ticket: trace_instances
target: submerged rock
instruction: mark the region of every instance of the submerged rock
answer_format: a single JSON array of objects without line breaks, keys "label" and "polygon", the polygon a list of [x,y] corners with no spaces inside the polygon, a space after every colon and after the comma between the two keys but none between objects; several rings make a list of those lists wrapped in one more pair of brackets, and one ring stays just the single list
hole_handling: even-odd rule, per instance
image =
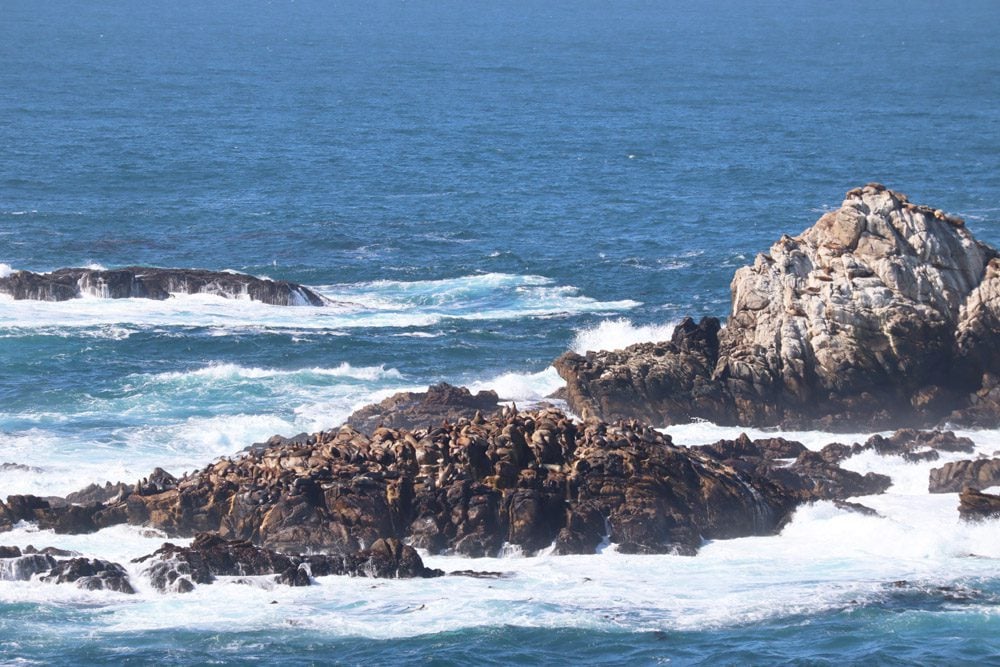
[{"label": "submerged rock", "polygon": [[850,191],[839,209],[823,215],[815,225],[796,237],[783,236],[767,253],[758,255],[753,265],[738,270],[732,282],[732,312],[724,329],[715,318],[682,322],[669,342],[637,344],[624,350],[565,354],[554,363],[567,384],[566,398],[576,412],[611,419],[639,418],[660,425],[702,418],[721,424],[802,426],[841,430],[864,430],[907,425],[933,425],[944,418],[995,426],[1000,423],[1000,342],[1000,262],[997,251],[975,239],[961,221],[930,208],[909,203],[906,197],[876,183]]},{"label": "submerged rock", "polygon": [[[377,427],[370,436],[348,426],[253,448],[235,460],[224,459],[172,483],[154,484],[145,479],[126,493],[95,505],[69,506],[21,495],[0,504],[0,522],[35,521],[42,525],[75,525],[87,530],[122,523],[148,525],[180,537],[215,531],[223,538],[287,553],[322,552],[346,558],[373,544],[367,567],[382,568],[379,541],[394,554],[401,540],[434,553],[451,551],[470,556],[496,555],[506,543],[532,553],[554,545],[558,553],[591,553],[606,539],[633,553],[695,553],[703,540],[775,533],[798,504],[818,499],[837,499],[880,492],[890,483],[887,477],[846,472],[800,444],[779,439],[724,441],[705,448],[676,447],[667,436],[639,422],[575,422],[557,409],[547,408],[524,413],[509,409],[488,418],[479,415],[416,430]],[[176,574],[170,584],[184,576],[194,583],[193,570]],[[289,571],[290,581],[302,577]]]},{"label": "submerged rock", "polygon": [[79,268],[67,268],[48,273],[17,271],[0,278],[0,293],[7,294],[18,300],[62,301],[88,296],[104,298],[145,298],[159,300],[167,299],[173,294],[209,294],[230,298],[245,298],[273,305],[291,306],[296,305],[324,306],[329,301],[307,287],[287,281],[276,281],[233,272],[132,266],[114,270]]}]

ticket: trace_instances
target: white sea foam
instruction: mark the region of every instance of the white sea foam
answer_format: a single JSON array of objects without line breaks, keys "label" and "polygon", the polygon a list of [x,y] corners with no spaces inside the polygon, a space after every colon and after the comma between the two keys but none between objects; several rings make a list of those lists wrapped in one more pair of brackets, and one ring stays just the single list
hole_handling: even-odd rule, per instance
[{"label": "white sea foam", "polygon": [[11,265],[4,263],[0,263],[0,278],[6,278],[17,271],[11,267]]},{"label": "white sea foam", "polygon": [[490,379],[471,383],[469,387],[471,391],[492,390],[496,391],[502,401],[512,401],[523,407],[545,400],[553,393],[565,385],[564,381],[560,377],[554,367],[550,366],[542,371],[534,373],[506,373]]},{"label": "white sea foam", "polygon": [[655,325],[643,325],[637,326],[625,317],[611,320],[605,320],[592,327],[578,331],[570,348],[581,354],[590,351],[613,350],[623,349],[634,344],[646,342],[657,342],[670,339],[676,323],[667,323]]},{"label": "white sea foam", "polygon": [[223,363],[211,364],[202,368],[190,371],[161,373],[152,376],[151,380],[168,382],[192,380],[228,380],[325,377],[342,378],[370,381],[386,379],[401,379],[401,375],[397,369],[386,369],[384,365],[365,367],[355,367],[345,361],[333,368],[313,368],[292,370],[270,369],[247,367],[231,363]]},{"label": "white sea foam", "polygon": [[111,325],[142,327],[206,327],[227,335],[233,331],[285,330],[323,332],[361,328],[426,328],[447,319],[476,320],[499,320],[554,316],[570,313],[622,311],[639,305],[633,300],[602,302],[580,294],[575,287],[557,285],[545,277],[505,274],[482,274],[446,280],[404,282],[384,281],[316,288],[335,303],[325,307],[290,308],[206,294],[176,295],[167,300],[83,298],[60,302],[16,301],[5,299],[0,314],[0,331],[14,329],[37,330],[95,328]]}]

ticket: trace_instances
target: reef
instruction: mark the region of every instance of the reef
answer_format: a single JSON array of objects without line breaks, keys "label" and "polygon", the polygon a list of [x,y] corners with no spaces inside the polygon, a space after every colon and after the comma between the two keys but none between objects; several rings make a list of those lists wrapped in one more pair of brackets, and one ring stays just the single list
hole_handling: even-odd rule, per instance
[{"label": "reef", "polygon": [[132,266],[113,270],[81,268],[64,268],[48,273],[17,271],[0,278],[0,294],[6,294],[18,300],[64,301],[88,296],[113,299],[134,298],[165,300],[173,294],[208,294],[229,298],[244,298],[272,305],[289,306],[303,305],[323,306],[329,303],[327,299],[305,286],[287,281],[276,281],[233,272]]}]

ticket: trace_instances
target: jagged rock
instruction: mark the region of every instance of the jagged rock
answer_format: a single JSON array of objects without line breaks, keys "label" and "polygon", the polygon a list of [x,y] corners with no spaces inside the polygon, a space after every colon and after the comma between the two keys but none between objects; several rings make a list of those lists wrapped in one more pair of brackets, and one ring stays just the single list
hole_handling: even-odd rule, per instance
[{"label": "jagged rock", "polygon": [[[97,484],[91,484],[84,488],[69,494],[65,497],[65,501],[69,504],[84,505],[95,505],[102,504],[108,501],[128,494],[131,490],[133,486],[122,482],[113,484],[109,481],[102,486]],[[48,499],[51,505],[53,499]]]},{"label": "jagged rock", "polygon": [[[861,474],[840,468],[827,454],[810,451],[800,443],[779,438],[762,439],[751,441],[745,433],[735,440],[723,440],[698,448],[738,469],[750,471],[757,476],[768,479],[783,488],[800,502],[809,502],[817,500],[842,500],[849,497],[883,493],[891,484],[891,478],[874,473]],[[785,465],[781,459],[795,458],[791,465]]]},{"label": "jagged rock", "polygon": [[275,582],[295,586],[310,586],[311,576],[344,575],[389,578],[440,577],[443,571],[426,568],[415,549],[396,540],[379,540],[369,549],[346,555],[288,555],[256,546],[245,540],[227,540],[214,533],[203,533],[198,535],[188,548],[166,543],[155,553],[133,560],[137,563],[148,563],[147,572],[154,587],[161,591],[188,592],[197,584],[211,583],[218,576],[246,576],[277,575]]},{"label": "jagged rock", "polygon": [[883,456],[897,455],[910,462],[933,461],[939,459],[939,451],[950,452],[973,452],[975,447],[974,442],[969,438],[957,436],[951,431],[919,431],[911,429],[900,429],[888,437],[877,434],[872,436],[863,444],[855,443],[849,446],[841,443],[831,443],[820,450],[820,454],[827,462],[836,463],[865,451],[874,451]]},{"label": "jagged rock", "polygon": [[865,505],[858,503],[841,500],[835,500],[834,505],[839,509],[859,514],[864,516],[877,517],[881,517],[882,515],[874,509]]},{"label": "jagged rock", "polygon": [[932,469],[929,474],[929,493],[952,493],[962,491],[965,487],[969,486],[979,489],[1000,485],[1000,458],[989,459],[967,460],[948,463],[939,468]]},{"label": "jagged rock", "polygon": [[[369,436],[347,426],[252,450],[233,460],[223,459],[170,485],[137,484],[129,494],[90,506],[55,506],[42,499],[13,495],[0,512],[16,519],[101,527],[122,523],[148,525],[180,537],[206,532],[288,553],[319,551],[347,558],[381,539],[403,540],[434,553],[450,551],[470,556],[496,555],[506,542],[532,553],[553,545],[559,553],[592,553],[604,539],[618,543],[620,550],[645,553],[694,553],[704,540],[773,533],[798,503],[878,493],[889,485],[888,477],[847,472],[798,443],[779,439],[723,441],[706,448],[674,447],[669,437],[637,421],[608,424],[592,419],[580,425],[553,407],[528,412],[506,411],[414,430],[379,427]],[[200,581],[192,560],[165,585],[187,578],[190,584]],[[296,580],[285,561],[270,568]],[[367,567],[382,567],[376,553]]]},{"label": "jagged rock", "polygon": [[758,255],[753,265],[738,270],[732,282],[732,312],[724,329],[709,317],[696,326],[688,319],[677,328],[671,342],[639,344],[623,350],[565,354],[554,363],[567,384],[566,398],[575,411],[607,419],[640,418],[660,425],[702,418],[721,424],[805,426],[842,430],[879,430],[888,426],[936,424],[944,418],[990,426],[1000,424],[1000,396],[995,379],[1000,373],[1000,262],[994,249],[976,240],[961,222],[933,209],[908,203],[906,197],[875,183],[849,192],[840,209],[823,215],[815,225],[796,237],[783,236],[767,253]]},{"label": "jagged rock", "polygon": [[347,420],[347,424],[366,434],[372,434],[379,426],[394,429],[410,429],[427,428],[439,425],[443,422],[455,422],[461,419],[474,419],[476,414],[491,415],[500,409],[498,394],[492,390],[481,391],[474,395],[466,387],[456,387],[446,383],[430,386],[426,392],[399,392],[377,404],[367,406],[353,413]]},{"label": "jagged rock", "polygon": [[960,504],[958,509],[961,519],[972,521],[1000,517],[1000,495],[984,493],[975,488],[967,487],[959,495]]},{"label": "jagged rock", "polygon": [[276,281],[233,272],[132,266],[115,270],[102,270],[82,268],[67,268],[48,273],[17,271],[0,278],[0,292],[19,300],[63,301],[89,295],[104,298],[145,298],[163,300],[175,293],[190,294],[210,294],[230,298],[245,298],[273,305],[301,305],[324,306],[329,301],[307,287],[286,281]]},{"label": "jagged rock", "polygon": [[130,594],[135,593],[124,567],[119,564],[99,559],[79,557],[58,562],[42,580],[53,583],[75,583],[78,587],[88,590],[110,590]]},{"label": "jagged rock", "polygon": [[23,553],[18,547],[0,547],[0,580],[17,581],[27,581],[40,574],[50,572],[56,565],[57,561],[51,555]]}]

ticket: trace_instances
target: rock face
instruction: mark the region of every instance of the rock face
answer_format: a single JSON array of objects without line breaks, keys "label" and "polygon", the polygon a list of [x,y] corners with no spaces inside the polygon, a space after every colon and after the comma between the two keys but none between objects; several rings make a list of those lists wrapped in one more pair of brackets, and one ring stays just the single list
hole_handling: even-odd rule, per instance
[{"label": "rock face", "polygon": [[[402,540],[435,553],[452,550],[470,556],[494,555],[507,543],[535,552],[553,545],[562,553],[590,553],[607,538],[626,552],[694,554],[703,540],[775,533],[799,502],[881,492],[889,480],[846,472],[796,443],[770,441],[719,443],[705,450],[673,446],[669,437],[637,422],[610,424],[593,420],[579,425],[554,408],[518,413],[510,408],[489,418],[474,417],[414,431],[378,427],[370,437],[349,426],[252,449],[236,461],[222,460],[172,484],[144,480],[106,502],[74,506],[26,496],[12,496],[0,506],[0,528],[25,520],[66,530],[88,530],[125,522],[153,526],[178,537],[207,532],[288,553],[319,552],[342,555]],[[774,458],[799,457],[791,467],[775,465]]]},{"label": "rock face", "polygon": [[81,268],[68,268],[41,274],[22,270],[0,278],[0,293],[7,294],[18,300],[63,301],[89,295],[102,298],[142,298],[165,300],[173,293],[192,294],[209,294],[230,298],[245,298],[273,305],[303,305],[322,306],[328,304],[328,300],[305,286],[285,281],[274,281],[243,274],[191,269],[172,269],[148,267],[128,267],[115,270],[100,270]]},{"label": "rock face", "polygon": [[685,319],[668,342],[638,345],[614,352],[566,353],[555,365],[567,383],[567,398],[575,411],[607,419],[642,418],[660,425],[702,418],[723,424],[805,426],[847,430],[934,424],[945,418],[996,426],[1000,421],[1000,262],[997,251],[973,238],[962,221],[937,210],[909,203],[906,197],[875,183],[849,192],[841,207],[822,216],[813,227],[795,237],[783,236],[767,253],[758,255],[753,265],[738,270],[732,282],[732,312],[724,329],[711,317],[697,324]]},{"label": "rock face", "polygon": [[433,427],[445,422],[456,422],[461,419],[476,419],[476,414],[491,415],[501,409],[498,395],[493,391],[481,391],[474,395],[465,387],[456,387],[446,383],[430,386],[426,392],[400,392],[377,404],[367,406],[353,413],[347,420],[347,424],[369,435],[380,426],[396,429],[413,429]]},{"label": "rock face", "polygon": [[966,460],[948,463],[939,468],[931,469],[929,476],[929,493],[950,493],[961,492],[964,488],[969,487],[980,489],[1000,485],[1000,459],[992,459]]}]

